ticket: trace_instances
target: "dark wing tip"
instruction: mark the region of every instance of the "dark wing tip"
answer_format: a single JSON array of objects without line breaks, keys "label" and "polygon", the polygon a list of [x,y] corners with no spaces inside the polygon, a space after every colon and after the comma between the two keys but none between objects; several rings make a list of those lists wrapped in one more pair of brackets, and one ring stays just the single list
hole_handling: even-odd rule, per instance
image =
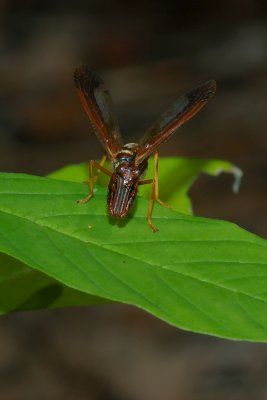
[{"label": "dark wing tip", "polygon": [[78,89],[85,86],[85,85],[89,87],[92,85],[95,87],[100,86],[98,85],[102,84],[102,80],[99,78],[97,74],[96,74],[84,64],[80,64],[78,65],[77,65],[74,71],[73,80],[74,78],[74,84],[77,89]]},{"label": "dark wing tip", "polygon": [[190,103],[195,104],[199,102],[205,103],[215,94],[216,90],[216,81],[214,80],[210,80],[208,81],[203,83],[193,89],[185,94],[185,95]]},{"label": "dark wing tip", "polygon": [[211,79],[203,84],[203,89],[205,90],[206,94],[206,99],[208,99],[213,96],[216,92],[217,86],[216,81],[213,79]]}]

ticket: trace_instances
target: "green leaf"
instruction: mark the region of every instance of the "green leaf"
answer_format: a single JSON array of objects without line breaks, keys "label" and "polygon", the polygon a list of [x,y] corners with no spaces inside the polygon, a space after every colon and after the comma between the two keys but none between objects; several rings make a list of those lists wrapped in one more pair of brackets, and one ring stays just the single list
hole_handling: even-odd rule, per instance
[{"label": "green leaf", "polygon": [[[30,290],[30,279],[26,284],[25,293],[21,295],[15,293],[19,285],[15,285],[13,291],[6,289],[5,295],[11,303],[14,295],[13,307],[6,305],[2,310],[14,309],[20,298],[25,299],[23,309],[27,308],[26,293],[29,287],[28,298],[38,290],[48,286],[51,277],[51,285],[61,284],[72,289],[102,298],[135,305],[178,327],[196,332],[201,332],[228,338],[267,341],[267,245],[266,241],[228,222],[182,215],[154,204],[153,221],[160,231],[153,235],[146,222],[147,200],[139,198],[131,216],[122,223],[109,219],[106,213],[106,190],[100,187],[91,201],[84,205],[76,205],[76,199],[86,195],[87,189],[83,184],[19,174],[0,174],[0,250],[39,272],[41,279],[49,277],[47,285],[34,282],[35,289]],[[57,296],[60,288],[52,287],[49,293],[50,299]],[[1,265],[0,276],[3,280],[8,268]],[[14,271],[24,270],[24,266],[17,265]],[[46,306],[45,301],[39,300],[38,307]],[[88,225],[93,225],[92,229],[88,229]]]},{"label": "green leaf", "polygon": [[[188,214],[192,214],[192,207],[190,199],[188,195],[188,191],[201,172],[211,175],[216,176],[223,172],[230,173],[234,175],[233,191],[237,193],[242,175],[242,171],[231,163],[223,160],[212,160],[193,158],[182,158],[184,157],[174,158],[159,158],[159,184],[160,198],[165,202],[171,205],[174,210]],[[82,182],[88,180],[88,164],[80,164],[76,165],[71,165],[63,168],[50,174],[49,177],[53,178],[77,182]],[[149,199],[151,189],[151,185],[145,185],[139,187],[139,195]],[[150,159],[146,179],[153,178],[153,167],[154,169],[153,159]],[[104,174],[100,174],[98,185],[106,187],[108,183],[108,178]],[[109,167],[108,162],[105,167]]]},{"label": "green leaf", "polygon": [[70,288],[42,273],[37,270],[28,267],[21,262],[3,253],[0,253],[0,314],[4,314],[8,312],[39,309],[54,308],[70,306],[95,304],[103,302],[105,300]]}]

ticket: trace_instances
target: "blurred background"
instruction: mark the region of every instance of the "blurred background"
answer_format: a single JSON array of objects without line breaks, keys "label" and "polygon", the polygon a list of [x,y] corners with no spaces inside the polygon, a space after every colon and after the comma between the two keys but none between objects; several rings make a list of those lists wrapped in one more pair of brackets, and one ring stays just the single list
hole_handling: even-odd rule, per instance
[{"label": "blurred background", "polygon": [[[227,159],[242,168],[244,176],[239,195],[231,193],[232,178],[225,174],[215,179],[202,175],[191,190],[195,214],[210,217],[230,220],[263,237],[267,236],[266,180],[267,174],[267,3],[262,0],[187,1],[171,0],[160,1],[84,0],[68,1],[0,0],[0,170],[44,175],[62,166],[100,157],[102,150],[76,97],[72,77],[75,65],[82,62],[87,64],[101,75],[113,97],[125,142],[137,140],[162,112],[184,91],[210,78],[216,78],[218,85],[217,94],[207,107],[160,148],[160,155],[185,156]],[[0,319],[0,399],[9,400],[25,399],[126,400],[195,399],[202,400],[265,400],[267,396],[267,345],[227,341],[181,331],[166,324],[133,307],[118,305],[102,305],[97,307],[6,315]]]}]

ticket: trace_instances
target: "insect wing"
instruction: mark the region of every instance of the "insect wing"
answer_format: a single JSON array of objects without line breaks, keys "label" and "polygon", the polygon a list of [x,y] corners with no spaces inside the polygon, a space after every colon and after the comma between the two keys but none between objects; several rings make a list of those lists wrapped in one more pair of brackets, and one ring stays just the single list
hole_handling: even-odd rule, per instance
[{"label": "insect wing", "polygon": [[103,146],[110,160],[112,160],[114,156],[122,147],[122,143],[119,126],[113,110],[113,104],[110,95],[101,79],[84,65],[78,65],[74,72],[74,82],[82,105],[91,122],[96,134]]},{"label": "insect wing", "polygon": [[177,100],[168,111],[161,115],[161,117],[154,123],[141,140],[139,149],[136,156],[136,164],[139,165],[146,159],[182,125],[191,118],[205,105],[209,98],[213,96],[216,90],[216,83],[213,79],[195,88],[181,96]]}]

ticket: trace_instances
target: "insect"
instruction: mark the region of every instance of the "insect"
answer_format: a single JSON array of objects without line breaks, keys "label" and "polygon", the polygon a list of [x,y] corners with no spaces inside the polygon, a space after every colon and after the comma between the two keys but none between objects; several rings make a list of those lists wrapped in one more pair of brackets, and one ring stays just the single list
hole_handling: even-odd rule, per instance
[{"label": "insect", "polygon": [[[139,143],[130,143],[123,145],[117,120],[113,111],[113,105],[110,95],[101,79],[84,65],[78,65],[74,73],[74,82],[82,105],[91,123],[98,138],[104,147],[105,153],[100,162],[93,160],[89,162],[89,193],[85,198],[77,201],[79,203],[86,203],[94,196],[93,185],[101,171],[110,177],[108,188],[107,203],[110,216],[120,219],[126,217],[136,197],[139,185],[151,184],[151,190],[147,214],[147,222],[154,233],[158,230],[152,223],[151,217],[154,200],[165,207],[171,207],[159,199],[158,178],[158,147],[164,142],[182,125],[196,114],[216,92],[216,84],[215,80],[210,80],[194,88],[178,98],[168,111],[161,115],[159,119],[148,130]],[[148,159],[152,154],[154,158],[154,179],[143,180],[148,164]],[[112,163],[112,171],[107,170],[103,165],[107,157]],[[93,167],[98,171],[95,177],[93,174]]]}]

